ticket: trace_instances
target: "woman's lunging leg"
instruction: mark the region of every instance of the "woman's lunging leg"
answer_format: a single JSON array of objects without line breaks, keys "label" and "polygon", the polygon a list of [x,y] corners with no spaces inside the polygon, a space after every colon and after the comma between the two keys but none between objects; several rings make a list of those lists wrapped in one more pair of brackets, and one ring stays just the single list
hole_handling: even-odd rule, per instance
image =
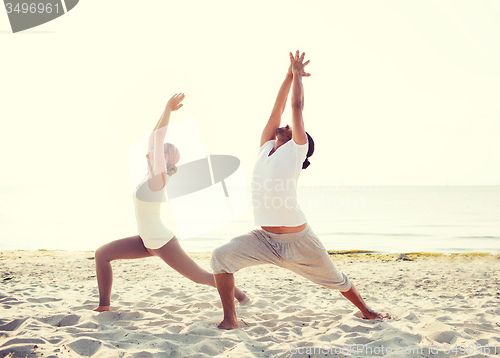
[{"label": "woman's lunging leg", "polygon": [[111,265],[111,261],[119,259],[131,259],[142,258],[152,256],[145,247],[139,235],[113,241],[98,248],[95,253],[96,274],[99,288],[99,307],[95,310],[99,312],[110,310],[110,300],[113,278],[113,274]]}]

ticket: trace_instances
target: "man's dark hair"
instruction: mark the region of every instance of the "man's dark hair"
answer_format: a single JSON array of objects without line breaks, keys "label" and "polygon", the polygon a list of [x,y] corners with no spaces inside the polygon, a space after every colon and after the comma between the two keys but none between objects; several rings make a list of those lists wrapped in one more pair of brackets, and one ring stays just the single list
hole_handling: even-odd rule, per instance
[{"label": "man's dark hair", "polygon": [[307,152],[305,161],[303,162],[302,169],[306,169],[310,164],[308,158],[313,155],[314,151],[314,142],[311,136],[306,132],[306,134],[308,138],[308,152]]}]

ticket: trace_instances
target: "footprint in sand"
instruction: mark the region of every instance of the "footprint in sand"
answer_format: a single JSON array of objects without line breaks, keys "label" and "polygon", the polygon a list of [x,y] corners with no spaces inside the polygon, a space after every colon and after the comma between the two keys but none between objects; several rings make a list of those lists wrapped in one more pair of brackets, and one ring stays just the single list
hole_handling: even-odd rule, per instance
[{"label": "footprint in sand", "polygon": [[117,321],[121,318],[120,317],[118,312],[110,311],[104,311],[93,317],[94,320],[101,324],[109,324]]},{"label": "footprint in sand", "polygon": [[432,332],[427,336],[428,338],[437,342],[446,344],[446,343],[450,344],[454,344],[461,338],[462,338],[457,332],[448,330],[450,331],[440,331],[442,332],[436,331]]},{"label": "footprint in sand", "polygon": [[78,323],[81,317],[77,315],[53,315],[55,316],[51,316],[42,318],[37,318],[38,321],[48,324],[52,326],[61,327],[70,326],[74,325]]},{"label": "footprint in sand", "polygon": [[99,349],[102,345],[102,341],[89,338],[80,338],[68,344],[69,347],[78,354],[82,356],[89,357],[95,354]]}]

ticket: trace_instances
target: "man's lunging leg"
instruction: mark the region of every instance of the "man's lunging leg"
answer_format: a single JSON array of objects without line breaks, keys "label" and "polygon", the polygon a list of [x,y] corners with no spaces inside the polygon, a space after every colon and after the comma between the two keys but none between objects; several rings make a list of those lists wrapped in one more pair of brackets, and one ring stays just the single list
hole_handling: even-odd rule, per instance
[{"label": "man's lunging leg", "polygon": [[370,319],[376,319],[387,318],[387,317],[370,309],[366,304],[361,296],[352,282],[351,283],[351,287],[348,291],[344,292],[341,291],[341,294],[345,297],[359,309],[365,318]]},{"label": "man's lunging leg", "polygon": [[224,318],[221,323],[217,326],[221,329],[229,329],[238,328],[238,322],[236,316],[236,308],[234,305],[234,275],[231,273],[220,273],[214,275],[215,279],[215,283],[217,286],[222,304],[222,308],[224,312]]},{"label": "man's lunging leg", "polygon": [[216,284],[221,300],[223,308],[223,312],[224,316],[223,320],[218,326],[218,328],[223,329],[233,329],[238,328],[237,318],[236,313],[234,299],[234,290],[235,284],[234,279],[234,275],[229,273],[214,274]]}]

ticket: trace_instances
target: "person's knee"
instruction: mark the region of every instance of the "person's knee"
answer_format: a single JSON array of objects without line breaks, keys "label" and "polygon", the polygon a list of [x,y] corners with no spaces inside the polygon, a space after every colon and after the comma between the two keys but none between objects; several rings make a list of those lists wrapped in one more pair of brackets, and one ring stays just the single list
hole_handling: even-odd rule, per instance
[{"label": "person's knee", "polygon": [[105,246],[101,246],[95,251],[94,258],[96,262],[100,262],[107,261],[107,262],[111,261],[108,256],[107,253],[106,247]]},{"label": "person's knee", "polygon": [[342,293],[346,293],[350,291],[352,287],[352,283],[346,275],[342,273],[343,280],[341,282],[337,283],[337,285],[336,289],[340,291]]},{"label": "person's knee", "polygon": [[214,249],[211,254],[210,265],[212,269],[214,269],[214,265],[216,265],[220,260],[224,256],[222,247],[217,247],[219,248]]},{"label": "person's knee", "polygon": [[310,278],[310,280],[323,286],[327,288],[337,290],[341,292],[341,293],[345,293],[351,290],[352,284],[348,277],[344,274],[338,271],[336,271],[333,275],[329,275],[322,278]]},{"label": "person's knee", "polygon": [[348,284],[343,286],[340,288],[337,289],[342,293],[348,293],[350,290],[351,292],[352,286],[350,282]]},{"label": "person's knee", "polygon": [[228,272],[223,268],[225,259],[228,257],[228,253],[224,245],[213,250],[211,256],[210,264],[212,271],[213,269],[214,274],[224,273]]}]

